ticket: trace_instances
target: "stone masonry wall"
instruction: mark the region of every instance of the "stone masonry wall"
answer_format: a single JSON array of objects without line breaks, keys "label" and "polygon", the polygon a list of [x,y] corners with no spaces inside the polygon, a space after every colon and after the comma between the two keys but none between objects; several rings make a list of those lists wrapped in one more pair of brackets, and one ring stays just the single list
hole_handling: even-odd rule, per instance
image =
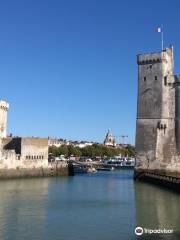
[{"label": "stone masonry wall", "polygon": [[138,55],[138,101],[137,112],[136,135],[136,146],[137,160],[136,169],[159,169],[163,170],[178,169],[179,159],[177,156],[176,147],[176,134],[175,129],[177,129],[176,125],[175,110],[175,83],[174,68],[173,49],[169,48],[162,51],[163,52]]}]

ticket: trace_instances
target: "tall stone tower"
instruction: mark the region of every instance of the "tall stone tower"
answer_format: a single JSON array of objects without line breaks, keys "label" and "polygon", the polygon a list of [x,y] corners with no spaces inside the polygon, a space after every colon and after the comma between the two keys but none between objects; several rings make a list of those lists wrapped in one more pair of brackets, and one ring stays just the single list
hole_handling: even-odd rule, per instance
[{"label": "tall stone tower", "polygon": [[5,102],[7,101],[0,100],[0,138],[2,138],[6,137],[7,133],[7,113],[9,109],[9,103]]},{"label": "tall stone tower", "polygon": [[[167,48],[160,52],[137,55],[138,71],[138,98],[137,111],[136,134],[136,150],[137,156],[136,169],[167,169],[175,162],[176,148],[175,123],[175,82],[174,69],[173,48]],[[180,124],[179,126],[179,133],[180,131]],[[180,145],[180,138],[179,140],[179,147]]]}]

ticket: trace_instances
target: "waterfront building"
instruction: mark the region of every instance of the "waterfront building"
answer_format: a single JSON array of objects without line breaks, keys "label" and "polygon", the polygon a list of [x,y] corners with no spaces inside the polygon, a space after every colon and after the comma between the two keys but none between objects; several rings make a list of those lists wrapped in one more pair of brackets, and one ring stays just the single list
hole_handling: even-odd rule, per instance
[{"label": "waterfront building", "polygon": [[69,140],[69,141],[65,139],[52,138],[48,138],[48,146],[52,146],[59,147],[63,145],[72,145],[76,147],[83,148],[87,146],[90,146],[94,144],[94,142],[86,141],[75,141]]},{"label": "waterfront building", "polygon": [[95,143],[94,142],[82,141],[79,142],[75,144],[76,147],[83,148],[87,146],[91,146]]},{"label": "waterfront building", "polygon": [[173,47],[169,48],[166,48],[159,52],[152,53],[140,54],[137,56],[138,70],[138,97],[137,112],[136,135],[136,151],[137,155],[136,166],[136,172],[148,170],[164,173],[180,173],[180,77],[175,75],[174,74],[174,64]]},{"label": "waterfront building", "polygon": [[0,103],[0,169],[6,168],[7,169],[28,168],[32,168],[47,167],[48,165],[48,139],[46,138],[28,137],[29,138],[17,137],[7,137],[6,133],[7,131],[7,113],[9,109],[9,103],[6,102],[1,100]]},{"label": "waterfront building", "polygon": [[63,145],[69,145],[70,144],[69,141],[65,140],[61,138],[50,138],[49,136],[48,141],[48,146],[51,147],[52,146],[59,147]]}]

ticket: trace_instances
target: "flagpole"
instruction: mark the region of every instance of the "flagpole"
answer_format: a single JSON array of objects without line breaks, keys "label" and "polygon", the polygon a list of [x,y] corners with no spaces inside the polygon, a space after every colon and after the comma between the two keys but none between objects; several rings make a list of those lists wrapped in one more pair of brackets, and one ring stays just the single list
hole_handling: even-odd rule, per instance
[{"label": "flagpole", "polygon": [[162,50],[163,52],[164,44],[164,39],[163,26],[161,26],[161,44]]}]

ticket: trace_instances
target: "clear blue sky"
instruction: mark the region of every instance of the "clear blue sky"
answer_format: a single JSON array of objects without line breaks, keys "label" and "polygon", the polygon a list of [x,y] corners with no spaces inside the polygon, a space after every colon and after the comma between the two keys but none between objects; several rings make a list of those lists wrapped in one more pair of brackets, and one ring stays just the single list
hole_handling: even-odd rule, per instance
[{"label": "clear blue sky", "polygon": [[137,84],[137,73],[136,54],[146,52],[160,50],[160,34],[155,32],[155,28],[161,24],[164,24],[165,45],[168,46],[172,43],[175,47],[176,72],[180,71],[180,31],[179,27],[180,19],[180,1],[171,0],[132,1],[104,0],[7,0],[0,3],[0,98],[10,102],[10,108],[8,122],[8,132],[15,135],[30,136],[54,136],[77,140],[84,139],[102,141],[107,130],[110,129],[116,136],[124,134],[129,135],[129,142],[134,143],[135,131]]}]

